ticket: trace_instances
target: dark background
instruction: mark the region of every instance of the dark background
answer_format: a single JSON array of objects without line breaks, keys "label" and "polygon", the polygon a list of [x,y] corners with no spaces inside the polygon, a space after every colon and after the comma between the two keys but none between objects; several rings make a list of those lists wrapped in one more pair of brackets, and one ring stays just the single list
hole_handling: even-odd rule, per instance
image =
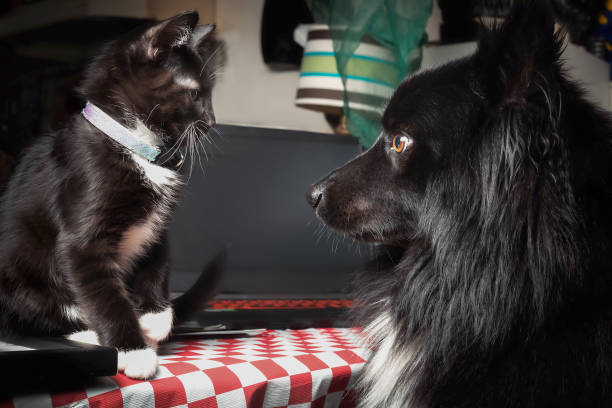
[{"label": "dark background", "polygon": [[344,136],[275,129],[219,125],[215,144],[208,147],[209,160],[204,164],[204,173],[195,162],[186,194],[174,216],[170,234],[173,258],[172,286],[176,290],[184,290],[192,283],[201,269],[220,247],[229,243],[229,264],[222,289],[223,293],[263,294],[338,294],[346,291],[351,277],[368,256],[371,247],[358,246],[349,239],[343,239],[327,229],[321,231],[322,225],[305,199],[305,193],[310,184],[358,154],[360,149],[356,139]]}]

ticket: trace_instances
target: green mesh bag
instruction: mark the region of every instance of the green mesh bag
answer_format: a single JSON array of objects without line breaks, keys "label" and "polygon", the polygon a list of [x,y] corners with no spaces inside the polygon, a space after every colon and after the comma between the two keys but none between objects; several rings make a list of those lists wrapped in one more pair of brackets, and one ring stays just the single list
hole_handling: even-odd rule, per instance
[{"label": "green mesh bag", "polygon": [[[349,132],[360,140],[365,147],[371,146],[381,131],[380,118],[385,104],[395,88],[404,77],[418,69],[421,62],[421,46],[426,41],[425,27],[432,10],[432,0],[308,0],[316,22],[330,25],[337,69],[344,85],[344,113]],[[390,50],[391,58],[373,58],[360,51],[375,42]]]}]

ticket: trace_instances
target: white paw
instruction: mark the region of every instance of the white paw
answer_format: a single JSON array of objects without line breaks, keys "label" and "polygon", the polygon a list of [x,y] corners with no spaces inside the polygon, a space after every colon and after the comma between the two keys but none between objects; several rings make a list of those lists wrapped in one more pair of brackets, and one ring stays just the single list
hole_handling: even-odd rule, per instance
[{"label": "white paw", "polygon": [[173,316],[173,311],[171,307],[169,307],[160,312],[154,313],[147,313],[141,316],[139,319],[140,326],[143,334],[147,339],[149,344],[152,343],[157,343],[167,338],[172,328]]},{"label": "white paw", "polygon": [[139,379],[143,380],[151,377],[156,373],[158,364],[156,352],[151,348],[146,348],[127,351],[118,351],[118,371],[122,372],[127,376],[134,379]]},{"label": "white paw", "polygon": [[69,340],[96,345],[100,345],[99,340],[97,335],[94,331],[90,330],[84,330],[86,331],[81,331],[73,333],[67,336],[68,341]]}]

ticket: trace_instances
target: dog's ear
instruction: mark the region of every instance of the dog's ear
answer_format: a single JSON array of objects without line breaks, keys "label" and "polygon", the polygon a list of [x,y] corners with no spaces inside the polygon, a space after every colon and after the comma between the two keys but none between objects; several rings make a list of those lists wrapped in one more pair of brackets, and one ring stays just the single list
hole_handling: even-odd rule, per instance
[{"label": "dog's ear", "polygon": [[145,32],[140,40],[146,54],[149,58],[154,59],[162,58],[167,55],[171,48],[183,45],[189,45],[192,37],[192,32],[198,21],[199,17],[197,11],[192,11],[183,13],[169,19],[163,21],[151,27]]},{"label": "dog's ear", "polygon": [[512,9],[502,25],[484,32],[474,59],[476,69],[480,74],[479,82],[482,92],[493,106],[500,107],[508,105],[523,106],[530,86],[535,75],[547,72],[556,62],[560,56],[562,39],[554,33],[554,21],[551,10],[546,1],[538,0],[524,0],[518,2]]}]

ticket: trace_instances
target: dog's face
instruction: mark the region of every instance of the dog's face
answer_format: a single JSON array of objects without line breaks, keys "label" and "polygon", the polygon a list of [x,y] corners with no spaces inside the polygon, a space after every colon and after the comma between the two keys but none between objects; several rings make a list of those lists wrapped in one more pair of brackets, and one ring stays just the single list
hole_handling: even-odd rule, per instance
[{"label": "dog's face", "polygon": [[[459,177],[473,177],[469,185],[483,184],[481,175],[473,162],[481,163],[483,145],[494,142],[508,149],[508,154],[518,151],[522,141],[501,140],[509,133],[488,131],[492,126],[517,112],[538,111],[547,96],[540,93],[538,81],[550,76],[559,49],[550,18],[538,27],[532,20],[540,17],[516,12],[505,25],[481,41],[479,49],[474,55],[408,78],[398,87],[387,106],[382,119],[383,131],[370,149],[312,186],[307,193],[307,200],[322,220],[335,230],[358,240],[371,241],[400,246],[410,241],[418,232],[418,225],[434,200],[436,206],[452,205],[448,200],[465,199],[470,192],[457,194]],[[500,140],[488,140],[490,134],[499,134]],[[494,188],[482,186],[484,192]]]},{"label": "dog's face", "polygon": [[453,146],[464,138],[470,116],[478,103],[477,96],[469,91],[469,60],[463,60],[441,68],[415,76],[401,84],[390,101],[383,116],[383,131],[373,146],[367,151],[312,186],[307,193],[307,198],[319,217],[334,229],[360,240],[399,244],[410,239],[414,232],[414,224],[417,210],[425,194],[430,178],[443,169],[446,160],[453,152]]}]

